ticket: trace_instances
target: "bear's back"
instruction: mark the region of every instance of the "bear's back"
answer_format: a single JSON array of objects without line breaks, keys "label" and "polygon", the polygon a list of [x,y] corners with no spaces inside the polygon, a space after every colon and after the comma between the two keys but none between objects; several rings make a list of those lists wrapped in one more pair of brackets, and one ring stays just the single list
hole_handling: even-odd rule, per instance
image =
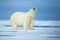
[{"label": "bear's back", "polygon": [[12,15],[10,18],[10,21],[16,23],[17,24],[21,24],[22,25],[23,24],[26,17],[26,14],[23,12],[16,12],[13,14]]}]

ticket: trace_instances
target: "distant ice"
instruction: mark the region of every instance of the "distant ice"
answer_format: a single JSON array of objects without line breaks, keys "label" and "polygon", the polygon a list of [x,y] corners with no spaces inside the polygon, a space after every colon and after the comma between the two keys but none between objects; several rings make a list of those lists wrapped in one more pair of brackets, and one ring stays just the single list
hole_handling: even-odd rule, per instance
[{"label": "distant ice", "polygon": [[[60,21],[49,21],[51,20],[47,21],[37,20],[34,21],[34,26],[60,26]],[[0,20],[0,26],[2,26],[5,25],[3,26],[7,25],[11,25],[10,21],[8,20]]]}]

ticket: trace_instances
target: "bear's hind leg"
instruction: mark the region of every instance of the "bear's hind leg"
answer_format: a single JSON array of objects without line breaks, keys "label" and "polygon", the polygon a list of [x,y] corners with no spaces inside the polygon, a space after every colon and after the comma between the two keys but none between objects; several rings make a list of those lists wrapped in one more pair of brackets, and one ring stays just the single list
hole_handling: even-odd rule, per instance
[{"label": "bear's hind leg", "polygon": [[13,30],[17,30],[18,28],[16,24],[11,25],[13,26]]}]

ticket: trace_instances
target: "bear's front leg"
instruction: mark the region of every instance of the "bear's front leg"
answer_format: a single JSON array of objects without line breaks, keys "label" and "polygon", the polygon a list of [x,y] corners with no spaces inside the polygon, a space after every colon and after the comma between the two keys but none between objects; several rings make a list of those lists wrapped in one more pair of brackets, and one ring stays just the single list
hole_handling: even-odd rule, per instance
[{"label": "bear's front leg", "polygon": [[33,30],[33,28],[34,20],[32,19],[30,23],[30,29]]},{"label": "bear's front leg", "polygon": [[23,29],[24,30],[28,30],[29,28],[29,24],[26,20],[26,22],[24,22]]}]

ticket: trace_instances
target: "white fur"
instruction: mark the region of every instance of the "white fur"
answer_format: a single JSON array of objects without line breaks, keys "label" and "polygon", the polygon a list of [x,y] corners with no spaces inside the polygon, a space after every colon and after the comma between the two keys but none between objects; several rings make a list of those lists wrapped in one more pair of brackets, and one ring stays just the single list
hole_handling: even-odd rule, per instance
[{"label": "white fur", "polygon": [[23,26],[24,31],[25,30],[29,29],[33,29],[34,18],[35,14],[35,12],[37,11],[33,10],[33,8],[31,9],[27,12],[15,12],[10,18],[11,23],[13,27],[13,29],[16,29],[14,30],[18,29],[18,26]]}]

